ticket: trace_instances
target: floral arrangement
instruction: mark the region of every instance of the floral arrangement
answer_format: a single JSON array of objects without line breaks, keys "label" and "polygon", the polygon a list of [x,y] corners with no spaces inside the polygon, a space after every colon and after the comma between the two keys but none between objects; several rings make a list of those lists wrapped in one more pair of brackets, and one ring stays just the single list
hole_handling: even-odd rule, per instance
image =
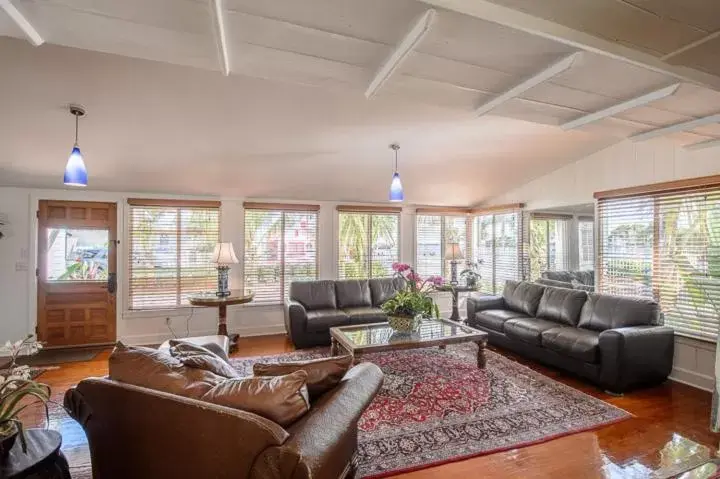
[{"label": "floral arrangement", "polygon": [[[10,353],[11,360],[9,366],[4,370],[0,372],[0,452],[6,453],[14,442],[15,436],[19,436],[24,452],[27,448],[24,435],[22,423],[18,418],[19,414],[29,406],[38,403],[44,407],[46,415],[49,420],[47,402],[50,401],[50,389],[48,385],[37,382],[32,379],[32,369],[28,366],[17,366],[17,358],[22,351],[31,354],[35,354],[42,348],[42,344],[34,339],[34,335],[28,335],[25,339],[14,342],[7,341],[0,350],[4,353]],[[37,401],[28,403],[21,401],[27,398],[36,399]]]},{"label": "floral arrangement", "polygon": [[421,278],[408,264],[402,263],[393,263],[392,268],[394,272],[394,276],[403,280],[405,285],[403,289],[399,290],[396,295],[386,301],[382,306],[383,311],[390,316],[411,318],[432,316],[439,317],[439,309],[430,295],[435,288],[442,285],[444,281],[440,276],[431,276],[425,279]]}]

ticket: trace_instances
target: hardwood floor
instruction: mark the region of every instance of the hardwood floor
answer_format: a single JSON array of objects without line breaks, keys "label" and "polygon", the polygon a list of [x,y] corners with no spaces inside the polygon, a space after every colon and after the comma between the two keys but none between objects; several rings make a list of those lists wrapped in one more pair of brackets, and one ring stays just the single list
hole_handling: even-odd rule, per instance
[{"label": "hardwood floor", "polygon": [[[653,477],[654,471],[665,470],[675,462],[694,462],[716,455],[720,434],[714,434],[709,429],[711,397],[709,393],[681,384],[670,381],[663,386],[631,393],[621,397],[611,396],[581,381],[559,372],[532,363],[507,352],[495,350],[546,375],[626,410],[636,416],[628,420],[590,432],[580,433],[533,446],[475,458],[397,476],[404,479],[442,478],[447,479],[467,479],[472,477],[495,478],[521,477],[526,478],[636,478]],[[64,391],[86,377],[107,375],[108,350],[90,361],[65,364],[56,369],[45,372],[39,379],[52,387],[54,400],[61,404]],[[62,431],[65,451],[72,466],[74,456],[87,447],[85,435],[79,426],[57,405],[51,405],[50,427]],[[275,354],[294,350],[284,336],[266,336],[240,339],[235,357]],[[45,424],[44,414],[37,408],[25,414],[25,421],[31,425]]]}]

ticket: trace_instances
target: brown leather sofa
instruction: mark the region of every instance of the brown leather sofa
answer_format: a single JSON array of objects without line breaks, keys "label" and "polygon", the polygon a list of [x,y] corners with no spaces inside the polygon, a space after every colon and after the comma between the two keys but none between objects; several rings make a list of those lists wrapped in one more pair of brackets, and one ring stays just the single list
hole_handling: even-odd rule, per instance
[{"label": "brown leather sofa", "polygon": [[505,348],[532,359],[573,373],[590,380],[609,392],[620,393],[639,386],[659,384],[666,380],[672,369],[674,346],[674,329],[662,325],[662,316],[658,304],[651,300],[591,293],[579,290],[543,286],[535,283],[508,281],[501,296],[485,296],[475,293],[467,301],[468,325],[487,332],[489,343]]},{"label": "brown leather sofa", "polygon": [[380,306],[404,286],[401,278],[378,278],[368,280],[328,280],[297,282],[292,282],[290,286],[289,297],[285,302],[285,320],[286,330],[296,348],[305,348],[330,344],[329,328],[354,324],[365,324],[387,321],[387,316]]},{"label": "brown leather sofa", "polygon": [[353,477],[354,471],[352,459],[357,446],[357,422],[381,386],[384,374],[372,363],[362,363],[350,369],[338,385],[312,403],[309,412],[287,428],[252,413],[102,378],[87,378],[66,392],[64,405],[83,427],[88,436],[94,479],[137,479],[176,478],[331,479]]}]

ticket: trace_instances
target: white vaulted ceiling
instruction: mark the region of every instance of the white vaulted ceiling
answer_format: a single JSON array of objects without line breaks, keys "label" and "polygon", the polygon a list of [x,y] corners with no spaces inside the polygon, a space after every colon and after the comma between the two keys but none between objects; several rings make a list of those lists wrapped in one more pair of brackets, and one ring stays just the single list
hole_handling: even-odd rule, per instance
[{"label": "white vaulted ceiling", "polygon": [[[464,8],[464,0],[435,0],[437,14],[427,34],[372,99],[363,95],[375,73],[416,20],[431,6],[415,0],[225,0],[221,5],[230,75],[225,77],[211,0],[15,0],[12,4],[46,43],[36,48],[25,40],[26,32],[0,11],[0,35],[18,39],[0,39],[0,146],[0,184],[58,187],[72,140],[73,121],[65,108],[68,103],[82,103],[90,114],[81,121],[80,142],[87,161],[92,188],[102,189],[328,200],[385,201],[391,172],[390,142],[400,142],[400,170],[409,203],[472,204],[516,186],[633,134],[720,112],[720,80],[709,70],[679,74],[670,64],[666,69],[595,50],[582,52],[569,69],[507,101],[479,118],[474,109],[571,53],[584,50],[581,45],[492,21]],[[681,85],[673,95],[568,132],[557,125],[677,82]],[[684,144],[720,138],[720,126],[712,124],[672,136]],[[677,35],[658,44],[657,57],[696,37],[679,28]],[[522,10],[533,2],[497,1]],[[587,28],[596,34],[603,21],[599,14]],[[637,28],[656,28],[650,20],[640,19]],[[548,3],[559,9],[561,0]]]}]

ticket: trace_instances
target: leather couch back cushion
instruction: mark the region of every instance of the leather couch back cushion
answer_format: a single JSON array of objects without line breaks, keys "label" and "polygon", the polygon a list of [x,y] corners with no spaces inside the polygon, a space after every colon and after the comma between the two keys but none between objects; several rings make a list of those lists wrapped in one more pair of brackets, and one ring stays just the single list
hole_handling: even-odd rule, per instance
[{"label": "leather couch back cushion", "polygon": [[546,287],[539,304],[536,317],[558,322],[572,326],[577,326],[579,319],[580,313],[587,299],[587,292],[564,288]]},{"label": "leather couch back cushion", "polygon": [[336,301],[335,282],[330,280],[321,280],[319,281],[295,282],[291,283],[289,295],[290,299],[300,302],[307,310],[330,309],[337,309]]},{"label": "leather couch back cushion", "polygon": [[646,299],[590,293],[586,302],[582,309],[578,326],[584,328],[599,331],[618,328],[645,325],[659,325],[660,311],[658,304],[654,301]]},{"label": "leather couch back cushion", "polygon": [[335,288],[337,300],[337,307],[340,308],[360,306],[371,306],[371,298],[368,280],[342,280],[338,281],[335,281]]},{"label": "leather couch back cushion", "polygon": [[369,284],[371,292],[373,306],[378,307],[394,295],[395,295],[397,291],[403,287],[403,281],[399,278],[378,278],[374,279],[370,279]]},{"label": "leather couch back cushion", "polygon": [[532,316],[536,315],[537,309],[545,288],[541,285],[529,282],[507,281],[503,293],[503,298],[508,308],[509,309]]},{"label": "leather couch back cushion", "polygon": [[172,357],[168,351],[162,351],[151,348],[126,346],[119,341],[109,358],[109,379],[191,398],[199,399],[213,387],[223,381],[225,378],[203,369],[187,367],[177,358]]}]

